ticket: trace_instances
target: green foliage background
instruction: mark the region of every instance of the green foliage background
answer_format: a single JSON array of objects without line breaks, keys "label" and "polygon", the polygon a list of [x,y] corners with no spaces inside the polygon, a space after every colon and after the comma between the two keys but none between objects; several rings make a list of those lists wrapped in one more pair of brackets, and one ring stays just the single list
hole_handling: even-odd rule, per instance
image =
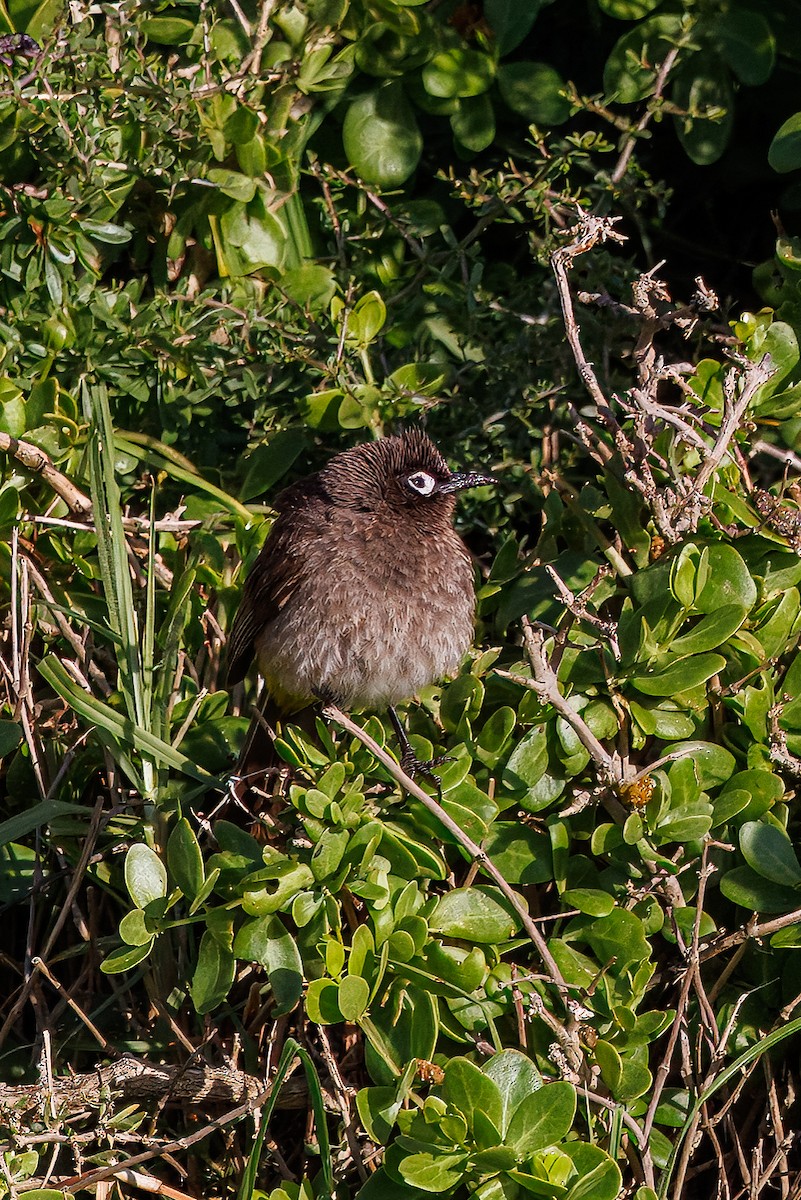
[{"label": "green foliage background", "polygon": [[[30,960],[38,955],[114,1049],[170,1063],[204,1040],[207,1061],[223,1062],[238,1038],[247,1071],[261,1071],[268,1038],[282,1038],[307,1069],[317,1142],[303,1148],[278,1113],[267,1130],[281,1161],[240,1127],[223,1158],[211,1132],[191,1181],[196,1194],[297,1197],[593,1197],[685,1195],[689,1167],[734,1179],[761,1136],[780,1170],[799,1173],[776,1118],[778,1093],[791,1096],[798,1001],[801,912],[795,784],[800,750],[801,537],[792,501],[779,503],[781,462],[797,473],[801,406],[798,210],[800,41],[797,3],[487,0],[482,5],[364,0],[174,4],[0,4],[0,22],[42,45],[35,60],[7,49],[0,87],[0,434],[8,451],[0,491],[0,585],[5,626],[0,901],[8,923],[3,951],[0,1074],[8,1085],[33,1078],[44,1028],[52,1032],[55,1071],[90,1070],[103,1054],[80,1015],[42,987]],[[554,967],[544,966],[516,911],[416,798],[402,795],[364,744],[320,724],[318,742],[284,728],[281,753],[298,771],[285,803],[265,817],[257,840],[224,792],[247,722],[246,698],[225,692],[220,661],[243,577],[269,529],[271,497],[339,448],[422,419],[455,465],[493,469],[500,484],[463,502],[458,520],[477,561],[479,648],[456,679],[425,693],[407,714],[419,754],[451,753],[442,775],[442,807],[484,849],[538,920]],[[572,267],[583,346],[616,419],[589,401],[573,358],[551,262],[584,211],[622,219],[626,246],[597,241]],[[0,1192],[43,1182],[47,1156],[31,1118],[10,1103],[0,1114],[9,1147]],[[102,1165],[145,1120],[136,1106],[104,1121],[58,1113],[57,1130],[90,1138],[88,1160]],[[749,367],[768,352],[773,366],[707,476],[696,515],[684,512]],[[563,706],[535,686],[536,654],[521,639],[521,618],[535,623]],[[332,1048],[356,1100],[322,1116]],[[346,1129],[350,1118],[385,1155],[372,1175]],[[686,308],[638,276],[659,260]],[[722,1105],[759,1114],[739,1145]],[[670,411],[647,422],[630,400],[637,387]],[[723,307],[690,298],[697,275],[724,295]],[[359,717],[379,744],[389,741],[381,715]],[[43,450],[59,472],[56,486],[30,448]],[[184,1117],[159,1113],[160,1128],[185,1130]],[[56,1177],[77,1170],[62,1148]],[[344,1056],[347,1032],[364,1061]]]}]

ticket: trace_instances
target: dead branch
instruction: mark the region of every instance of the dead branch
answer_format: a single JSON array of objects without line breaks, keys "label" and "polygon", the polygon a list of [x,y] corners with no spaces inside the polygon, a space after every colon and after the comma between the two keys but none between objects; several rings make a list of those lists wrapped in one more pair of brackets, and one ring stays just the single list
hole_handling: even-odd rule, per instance
[{"label": "dead branch", "polygon": [[[90,1073],[54,1079],[51,1095],[45,1095],[40,1084],[19,1085],[0,1084],[0,1111],[5,1121],[18,1120],[34,1112],[42,1114],[52,1099],[61,1118],[107,1106],[110,1097],[121,1101],[148,1104],[166,1100],[193,1108],[254,1102],[265,1095],[264,1080],[241,1071],[204,1065],[191,1067],[148,1063],[132,1056],[126,1056],[117,1061]],[[287,1080],[282,1086],[279,1104],[285,1108],[305,1108],[307,1101],[305,1081]]]},{"label": "dead branch", "polygon": [[697,475],[694,490],[700,494],[721,464],[728,452],[731,444],[757,391],[775,374],[776,369],[773,365],[769,355],[764,355],[757,363],[743,358],[738,358],[736,365],[729,370],[724,381],[724,403],[723,418],[715,445]]},{"label": "dead branch", "polygon": [[574,709],[560,692],[557,677],[547,658],[545,651],[545,637],[542,629],[534,626],[524,617],[522,624],[525,644],[533,674],[532,680],[521,680],[533,689],[544,702],[550,704],[570,725],[596,765],[600,781],[617,788],[625,782],[622,764],[616,754],[610,754],[594,735],[578,712]]},{"label": "dead branch", "polygon": [[[571,232],[575,234],[572,241],[554,251],[550,258],[557,285],[567,337],[579,374],[593,401],[599,416],[611,431],[619,431],[619,426],[612,413],[607,399],[599,382],[593,366],[586,358],[581,342],[580,331],[575,315],[568,277],[568,273],[576,259],[597,245],[609,240],[621,243],[626,240],[624,235],[614,228],[617,218],[596,217],[582,212],[576,225]],[[611,459],[611,450],[597,439],[593,439],[595,456],[603,463]],[[580,435],[583,428],[588,428],[574,409],[572,414]]]},{"label": "dead branch", "polygon": [[34,473],[39,475],[68,506],[72,512],[88,516],[92,511],[92,501],[83,493],[61,472],[57,469],[47,454],[38,447],[30,443],[16,439],[5,433],[0,432],[0,451],[9,454]]}]

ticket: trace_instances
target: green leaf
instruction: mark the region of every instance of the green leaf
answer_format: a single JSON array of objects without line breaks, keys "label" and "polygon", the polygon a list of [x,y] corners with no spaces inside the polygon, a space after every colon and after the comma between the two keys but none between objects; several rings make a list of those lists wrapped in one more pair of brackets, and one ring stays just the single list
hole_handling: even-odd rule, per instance
[{"label": "green leaf", "polygon": [[771,771],[763,770],[748,770],[731,775],[715,802],[715,810],[717,814],[719,804],[726,806],[729,792],[745,791],[749,794],[748,817],[755,820],[783,799],[785,789],[782,779]]},{"label": "green leaf", "polygon": [[614,1095],[622,1079],[623,1067],[621,1056],[613,1045],[603,1039],[598,1039],[593,1049],[593,1053],[600,1070],[604,1082]]},{"label": "green leaf", "polygon": [[776,58],[776,42],[766,16],[758,11],[737,7],[720,13],[714,25],[714,32],[717,49],[741,82],[749,86],[758,86],[765,83],[773,72]]},{"label": "green leaf", "polygon": [[39,857],[34,848],[18,843],[10,842],[0,846],[0,904],[9,904],[23,900],[31,894],[36,873],[40,870]]},{"label": "green leaf", "polygon": [[622,1059],[623,1069],[623,1074],[615,1097],[622,1102],[629,1102],[637,1099],[650,1091],[653,1084],[653,1077],[645,1064],[626,1056]]},{"label": "green leaf", "polygon": [[126,885],[131,898],[139,908],[144,909],[151,901],[167,897],[167,872],[158,854],[143,842],[130,847],[126,855],[124,871]]},{"label": "green leaf", "polygon": [[514,793],[526,789],[533,789],[547,771],[549,758],[546,729],[544,725],[537,725],[520,740],[507,761],[502,773],[501,780],[503,787]]},{"label": "green leaf", "polygon": [[376,1082],[388,1084],[398,1077],[412,1058],[431,1060],[435,1051],[439,1030],[438,1000],[428,991],[410,984],[401,987],[399,982],[383,991],[380,1001],[368,1017],[363,1017],[360,1023],[368,1039],[365,1048],[365,1061],[370,1074]]},{"label": "green leaf", "polygon": [[485,956],[479,948],[475,947],[471,952],[462,947],[445,945],[435,940],[429,940],[425,947],[424,955],[426,968],[440,980],[454,985],[467,993],[476,989],[485,977],[487,968]]},{"label": "green leaf", "polygon": [[619,39],[608,58],[604,70],[603,82],[606,95],[627,104],[638,102],[652,93],[658,68],[682,34],[682,17],[677,14],[663,14],[649,17]]},{"label": "green leaf", "polygon": [[503,58],[518,46],[527,35],[543,5],[543,0],[484,0],[483,13],[495,36],[495,46],[498,56]]},{"label": "green leaf", "polygon": [[550,838],[545,834],[519,821],[494,821],[483,844],[488,856],[509,883],[522,885],[549,882],[553,876],[553,870]]},{"label": "green leaf", "polygon": [[443,364],[432,362],[415,362],[406,364],[398,368],[387,377],[386,383],[403,395],[413,394],[430,396],[436,394],[442,387],[447,377],[447,373]]},{"label": "green leaf", "polygon": [[611,972],[617,976],[627,968],[634,967],[650,959],[650,947],[645,937],[642,924],[635,914],[627,910],[617,908],[607,916],[593,919],[577,918],[571,924],[566,935],[572,941],[579,940],[589,945],[602,965],[612,962]]},{"label": "green leaf", "polygon": [[500,942],[512,936],[519,929],[519,918],[510,914],[508,904],[502,900],[501,893],[486,887],[453,889],[437,900],[429,920],[430,931],[449,937],[461,938],[483,944]]},{"label": "green leaf", "polygon": [[[382,1165],[368,1177],[368,1181],[360,1187],[358,1193],[358,1200],[426,1200],[430,1193],[411,1187],[404,1182],[391,1177]],[[276,1200],[284,1200],[283,1196],[279,1197],[272,1193]],[[299,1200],[307,1200],[307,1197],[299,1197]]]},{"label": "green leaf", "polygon": [[792,911],[799,906],[799,894],[797,890],[768,881],[749,866],[745,866],[732,869],[721,877],[720,887],[722,894],[734,903],[748,910],[765,913],[783,913]]},{"label": "green leaf", "polygon": [[729,789],[722,795],[717,797],[713,804],[714,815],[713,826],[723,825],[747,808],[751,800],[749,792],[741,788]]},{"label": "green leaf", "polygon": [[259,128],[259,120],[257,114],[253,110],[240,105],[231,116],[226,119],[223,127],[226,138],[236,145],[243,145],[248,143],[254,138]]},{"label": "green leaf", "polygon": [[677,657],[694,654],[715,649],[725,641],[741,626],[749,610],[738,604],[727,604],[705,615],[694,626],[691,631],[676,638],[670,644],[671,655]]},{"label": "green leaf", "polygon": [[427,1192],[442,1195],[452,1190],[463,1179],[468,1158],[465,1152],[454,1154],[424,1151],[404,1157],[399,1166],[400,1174],[409,1185]]},{"label": "green leaf", "polygon": [[698,787],[703,790],[708,790],[729,780],[736,765],[735,757],[724,747],[715,743],[700,741],[683,741],[671,746],[671,752],[691,760],[694,774]]},{"label": "green leaf", "polygon": [[90,220],[84,220],[80,222],[81,230],[99,242],[115,245],[127,244],[131,239],[132,235],[130,230],[110,222],[101,222]]},{"label": "green leaf", "polygon": [[127,945],[134,946],[140,946],[153,941],[153,930],[148,928],[145,913],[137,907],[124,916],[120,922],[119,929],[120,936]]},{"label": "green leaf", "polygon": [[451,1058],[446,1066],[442,1089],[443,1096],[452,1106],[465,1117],[469,1131],[475,1136],[477,1124],[480,1118],[488,1119],[500,1135],[503,1118],[503,1102],[499,1089],[491,1078],[464,1057]]},{"label": "green leaf", "polygon": [[314,874],[305,863],[289,858],[277,858],[270,861],[268,865],[248,876],[240,886],[242,890],[241,903],[243,910],[250,915],[260,917],[271,915],[288,906],[298,894],[309,888],[314,882]]},{"label": "green leaf", "polygon": [[514,731],[517,721],[517,712],[511,707],[503,706],[495,711],[482,728],[476,739],[476,753],[478,758],[488,767],[492,770],[506,749]]},{"label": "green leaf", "polygon": [[380,294],[376,291],[371,291],[359,299],[347,316],[346,335],[346,342],[361,348],[368,346],[377,336],[385,324],[386,318],[386,307]]},{"label": "green leaf", "polygon": [[676,1088],[664,1088],[661,1098],[655,1113],[655,1122],[659,1125],[663,1125],[673,1128],[680,1128],[685,1122],[692,1101],[688,1090]]},{"label": "green leaf", "polygon": [[[285,271],[281,278],[280,285],[282,291],[307,311],[315,315],[327,308],[336,292],[336,281],[332,269],[319,263],[308,262],[295,269]],[[296,435],[302,431],[290,431]]]},{"label": "green leaf", "polygon": [[275,1015],[283,1015],[291,1011],[299,1001],[303,987],[303,966],[296,943],[277,915],[271,914],[245,921],[235,936],[233,949],[234,955],[239,958],[260,963],[266,969],[276,1004]]},{"label": "green leaf", "polygon": [[505,64],[498,68],[498,84],[501,95],[510,109],[530,123],[550,127],[564,122],[571,113],[571,102],[562,94],[565,90],[564,80],[553,67],[545,63],[524,61]]},{"label": "green leaf", "polygon": [[262,190],[257,190],[249,203],[229,199],[221,215],[209,214],[209,221],[214,239],[221,276],[242,276],[264,269],[281,270],[288,253],[288,231],[282,217],[268,208]]},{"label": "green leaf", "polygon": [[701,800],[701,787],[693,755],[684,755],[672,763],[668,770],[670,807],[674,809]]},{"label": "green leaf", "polygon": [[464,717],[472,722],[478,715],[482,707],[484,696],[484,687],[481,681],[472,675],[461,675],[444,688],[440,703],[440,718],[446,730],[451,733],[455,732]]},{"label": "green leaf", "polygon": [[228,169],[210,168],[207,174],[208,180],[224,195],[241,202],[247,203],[253,199],[257,190],[257,181],[251,177]]},{"label": "green leaf", "polygon": [[672,101],[689,114],[674,117],[679,139],[691,160],[698,165],[708,165],[718,160],[728,145],[734,121],[734,98],[728,71],[717,57],[707,50],[702,54],[692,56],[676,74],[673,81]]},{"label": "green leaf", "polygon": [[34,39],[41,42],[50,34],[56,24],[63,16],[63,5],[60,0],[42,0],[39,4],[33,4],[33,13],[26,19],[25,6],[13,5],[14,12],[18,19],[16,29],[23,29]]},{"label": "green leaf", "polygon": [[190,40],[195,28],[195,23],[189,20],[177,17],[151,17],[141,21],[139,27],[148,39],[161,44],[172,45],[184,45]]},{"label": "green leaf", "polygon": [[450,117],[451,128],[457,141],[470,152],[477,153],[487,148],[494,140],[496,129],[494,111],[490,98],[485,94],[479,96],[462,98],[456,111]]},{"label": "green leaf", "polygon": [[342,1022],[344,1018],[338,1004],[339,986],[334,980],[322,978],[311,981],[308,987],[305,1000],[305,1009],[309,1020],[317,1024],[333,1024]]},{"label": "green leaf", "polygon": [[50,654],[38,664],[38,672],[53,689],[66,700],[77,713],[111,735],[116,746],[134,748],[145,754],[152,755],[154,759],[208,785],[215,782],[213,777],[198,769],[186,756],[175,750],[167,743],[123,716],[108,705],[90,695],[77,685],[65,669],[56,655]]},{"label": "green leaf", "polygon": [[44,800],[0,823],[0,846],[18,841],[34,830],[50,823],[60,816],[81,815],[87,823],[91,812],[84,806],[64,801]]},{"label": "green leaf", "polygon": [[521,1160],[528,1158],[537,1151],[560,1142],[571,1129],[576,1109],[576,1092],[571,1084],[562,1080],[545,1085],[517,1107],[510,1121],[505,1142],[515,1150]]},{"label": "green leaf", "polygon": [[708,802],[699,801],[670,809],[665,818],[659,822],[654,832],[656,844],[661,845],[671,842],[684,842],[691,841],[704,837],[711,827],[713,819],[713,808]]},{"label": "green leaf", "polygon": [[[708,577],[697,599],[698,610],[703,613],[711,613],[726,605],[733,604],[750,610],[757,601],[757,586],[743,558],[734,547],[724,542],[714,542],[705,547],[708,564]],[[798,348],[796,342],[794,362],[798,360]]]},{"label": "green leaf", "polygon": [[617,1164],[606,1154],[605,1160],[586,1173],[582,1173],[580,1179],[570,1187],[565,1200],[617,1200],[622,1186],[622,1176]]},{"label": "green leaf", "polygon": [[582,913],[592,916],[601,917],[609,915],[614,908],[614,898],[607,893],[597,889],[581,888],[565,890],[562,894],[562,901],[565,906],[579,909]]},{"label": "green leaf", "polygon": [[370,986],[367,980],[358,975],[349,974],[339,982],[338,1004],[343,1017],[347,1021],[358,1022],[367,1010],[370,996]]},{"label": "green leaf", "polygon": [[675,661],[666,657],[663,665],[649,668],[646,674],[634,676],[631,680],[632,685],[644,695],[671,697],[696,687],[724,669],[727,661],[720,654],[704,653]]},{"label": "green leaf", "polygon": [[801,884],[801,867],[790,839],[785,833],[774,825],[768,822],[748,821],[740,829],[740,848],[747,864],[758,874],[771,882],[788,887],[796,887]]},{"label": "green leaf", "polygon": [[131,947],[125,946],[111,952],[100,964],[100,970],[106,974],[117,974],[132,969],[148,957],[155,941],[152,939],[147,943],[141,946]]},{"label": "green leaf", "polygon": [[278,431],[268,443],[259,445],[245,462],[246,472],[239,496],[243,503],[250,501],[267,492],[283,477],[306,447],[307,441],[306,435],[302,429],[295,427]]},{"label": "green leaf", "polygon": [[234,981],[236,961],[233,954],[224,948],[207,929],[203,934],[199,949],[197,962],[190,987],[191,996],[196,1011],[201,1015],[210,1012],[224,1001]]},{"label": "green leaf", "polygon": [[191,901],[195,899],[204,883],[204,870],[202,854],[195,834],[188,820],[182,817],[176,823],[169,837],[167,845],[167,863],[169,872],[184,895]]},{"label": "green leaf", "polygon": [[413,112],[399,83],[390,82],[357,98],[348,108],[343,125],[343,144],[348,160],[362,179],[385,188],[396,187],[405,182],[417,167],[422,150],[423,140]]},{"label": "green leaf", "polygon": [[387,1144],[404,1098],[402,1089],[395,1087],[377,1086],[361,1088],[356,1096],[356,1105],[360,1119],[371,1139],[378,1143]]},{"label": "green leaf", "polygon": [[5,387],[0,395],[0,431],[12,437],[21,437],[26,431],[27,424],[25,403],[22,392],[18,389]]},{"label": "green leaf", "polygon": [[310,863],[314,878],[319,882],[330,877],[338,870],[345,854],[351,835],[347,830],[326,829],[321,835],[313,851]]},{"label": "green leaf", "polygon": [[492,58],[480,51],[466,48],[451,48],[436,54],[423,68],[422,78],[425,89],[432,96],[446,98],[475,97],[487,91],[495,78],[495,65]]},{"label": "green leaf", "polygon": [[528,1102],[529,1097],[543,1086],[542,1079],[534,1064],[527,1056],[516,1050],[507,1049],[493,1055],[482,1069],[485,1075],[495,1084],[501,1099],[501,1108],[497,1123],[501,1134],[505,1138],[509,1123],[516,1110],[522,1105]]},{"label": "green leaf", "polygon": [[773,169],[780,173],[787,173],[796,169],[801,165],[801,111],[794,114],[783,123],[772,140],[768,153],[768,162]]}]

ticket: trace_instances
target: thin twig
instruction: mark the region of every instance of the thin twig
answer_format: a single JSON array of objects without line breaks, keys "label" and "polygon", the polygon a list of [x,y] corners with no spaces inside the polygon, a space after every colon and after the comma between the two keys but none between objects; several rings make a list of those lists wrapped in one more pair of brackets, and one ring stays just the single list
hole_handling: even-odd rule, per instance
[{"label": "thin twig", "polygon": [[[580,331],[575,316],[568,278],[568,273],[575,259],[592,249],[596,245],[609,240],[623,243],[626,237],[614,228],[617,218],[596,217],[582,212],[577,223],[570,232],[574,234],[573,240],[566,245],[559,247],[551,256],[552,267],[556,280],[568,341],[581,378],[595,404],[598,414],[611,429],[616,431],[619,427],[611,412],[608,401],[601,387],[594,369],[585,356],[581,342]],[[612,455],[608,447],[597,447],[606,461]]]},{"label": "thin twig", "polygon": [[526,683],[569,724],[593,760],[599,772],[601,782],[618,786],[625,782],[622,766],[617,756],[609,753],[589,728],[584,720],[565,698],[559,689],[557,676],[551,667],[545,652],[545,639],[543,630],[524,617],[522,621],[523,637],[534,677]]}]

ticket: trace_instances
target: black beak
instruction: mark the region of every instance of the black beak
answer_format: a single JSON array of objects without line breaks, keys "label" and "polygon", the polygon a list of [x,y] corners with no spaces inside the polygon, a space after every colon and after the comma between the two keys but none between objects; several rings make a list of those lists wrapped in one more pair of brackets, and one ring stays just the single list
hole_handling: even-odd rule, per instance
[{"label": "black beak", "polygon": [[494,477],[476,472],[452,473],[449,478],[439,484],[437,490],[441,493],[451,493],[483,485],[495,484],[497,481]]}]

